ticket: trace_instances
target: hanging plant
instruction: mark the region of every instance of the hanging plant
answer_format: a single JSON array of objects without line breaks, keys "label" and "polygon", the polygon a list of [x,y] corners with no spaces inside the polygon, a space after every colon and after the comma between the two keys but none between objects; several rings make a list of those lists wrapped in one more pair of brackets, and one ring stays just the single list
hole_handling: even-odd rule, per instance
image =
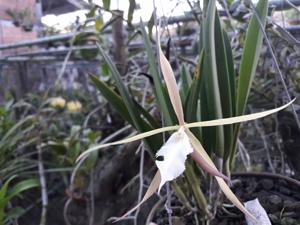
[{"label": "hanging plant", "polygon": [[31,10],[27,7],[28,8],[20,9],[21,10],[13,9],[8,9],[5,11],[7,15],[9,15],[12,19],[13,24],[17,27],[21,27],[25,32],[29,32],[32,31],[33,27],[33,22],[31,16],[32,15]]}]

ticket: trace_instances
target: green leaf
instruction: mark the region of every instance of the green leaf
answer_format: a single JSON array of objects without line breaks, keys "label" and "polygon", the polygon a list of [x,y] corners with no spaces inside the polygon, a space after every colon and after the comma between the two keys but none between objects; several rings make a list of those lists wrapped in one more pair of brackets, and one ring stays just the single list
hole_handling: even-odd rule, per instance
[{"label": "green leaf", "polygon": [[140,114],[147,120],[148,124],[150,124],[153,129],[156,129],[161,127],[161,126],[155,118],[145,109],[139,104],[136,102],[135,101],[136,105],[136,106]]},{"label": "green leaf", "polygon": [[[204,55],[205,53],[203,68],[203,73],[202,80],[206,98],[206,103],[207,111],[201,106],[203,114],[201,119],[209,120],[212,119],[222,118],[222,112],[220,92],[217,73],[216,53],[215,42],[215,30],[216,0],[210,0],[208,4],[203,35],[204,35]],[[224,135],[223,128],[224,127],[220,126],[215,128],[207,128],[203,129],[204,135],[205,137],[203,138],[206,150],[215,152],[218,157],[223,157],[224,149]],[[203,101],[202,97],[200,101]]]},{"label": "green leaf", "polygon": [[110,2],[112,1],[108,0],[103,0],[103,6],[105,10],[109,10],[110,8]]},{"label": "green leaf", "polygon": [[12,176],[7,180],[1,188],[0,191],[0,224],[3,224],[4,218],[4,211],[6,206],[10,200],[12,198],[21,192],[30,188],[34,187],[39,186],[39,184],[36,179],[31,179],[23,181],[20,182],[13,187],[11,191],[8,192],[8,187],[10,183],[16,176]]},{"label": "green leaf", "polygon": [[[10,177],[1,187],[0,192],[0,201],[1,201],[5,198],[8,188],[8,187],[10,183],[16,176],[14,176]],[[3,206],[1,205],[0,205],[1,208]]]},{"label": "green leaf", "polygon": [[24,209],[20,207],[15,207],[11,209],[6,213],[6,217],[4,223],[4,224],[8,223],[11,220],[16,219],[18,218],[26,212],[25,209]]},{"label": "green leaf", "polygon": [[88,171],[92,169],[96,164],[99,158],[98,153],[99,152],[94,152],[90,154],[85,161],[83,165],[86,170]]},{"label": "green leaf", "polygon": [[7,202],[11,200],[14,197],[20,193],[24,191],[32,188],[37,187],[40,185],[39,181],[36,179],[29,179],[27,180],[22,181],[18,183],[17,183],[7,195],[5,199],[6,199]]},{"label": "green leaf", "polygon": [[200,95],[201,83],[201,72],[203,65],[204,53],[203,48],[200,52],[199,61],[198,65],[197,74],[195,75],[189,90],[185,103],[184,102],[185,108],[184,106],[185,114],[185,119],[187,122],[191,122],[198,121],[197,113],[198,103]]},{"label": "green leaf", "polygon": [[128,12],[128,16],[127,20],[128,18],[128,23],[130,24],[132,23],[133,15],[134,11],[136,7],[136,3],[135,0],[129,0],[129,7]]},{"label": "green leaf", "polygon": [[[237,91],[237,106],[236,111],[237,109],[236,115],[242,115],[244,112],[247,100],[249,94],[253,79],[255,74],[262,45],[263,35],[260,29],[259,23],[257,21],[255,15],[252,15],[247,31],[246,36],[239,72]],[[261,0],[257,3],[256,10],[263,25],[265,26],[268,8],[268,0]]]},{"label": "green leaf", "polygon": [[[239,73],[237,86],[236,101],[236,116],[243,115],[245,110],[246,105],[250,90],[257,66],[263,39],[263,35],[261,31],[255,15],[252,15],[246,35],[246,38],[242,55],[241,64],[239,69]],[[267,16],[268,6],[268,0],[260,0],[256,6],[256,10],[259,17],[263,25],[265,25]],[[232,165],[234,160],[237,142],[238,134],[239,134],[240,124],[236,124],[234,131],[234,142],[232,146],[231,157],[230,161]]]},{"label": "green leaf", "polygon": [[102,16],[97,16],[96,20],[95,21],[95,30],[99,32],[100,32],[103,25],[103,20]]},{"label": "green leaf", "polygon": [[186,163],[186,170],[184,174],[191,188],[196,202],[199,208],[200,209],[204,211],[206,215],[210,215],[210,213],[208,209],[208,205],[204,195],[202,191],[198,182],[199,182],[199,180],[196,175],[191,164],[191,162],[187,162],[189,163]]},{"label": "green leaf", "polygon": [[150,73],[153,78],[155,90],[155,94],[158,104],[159,107],[164,117],[165,122],[166,120],[166,125],[172,125],[176,119],[175,114],[166,90],[162,82],[162,79],[159,73],[158,69],[158,65],[156,64],[155,55],[152,48],[151,42],[147,33],[146,32],[144,25],[142,21],[140,21],[140,28],[141,30],[144,43],[147,54],[149,66]]},{"label": "green leaf", "polygon": [[121,78],[121,76],[115,65],[110,58],[104,51],[98,42],[97,45],[98,49],[104,60],[108,65],[110,69],[112,77],[116,83],[116,85],[125,104],[135,128],[139,131],[142,132],[141,125],[141,119],[139,114],[131,97],[127,88]]},{"label": "green leaf", "polygon": [[110,75],[109,74],[109,68],[107,64],[106,63],[101,65],[102,73],[101,75],[106,76]]},{"label": "green leaf", "polygon": [[224,30],[223,32],[224,42],[226,52],[227,64],[228,72],[229,76],[231,95],[232,109],[232,113],[235,117],[236,113],[236,74],[234,68],[234,61],[232,53],[231,45],[227,34]]},{"label": "green leaf", "polygon": [[[100,80],[94,75],[90,75],[90,77],[92,81],[96,86],[101,93],[122,117],[125,120],[137,129],[138,129],[135,125],[126,106],[126,105],[121,97],[110,88],[103,82]],[[140,118],[139,131],[143,132],[151,130],[160,127],[156,120],[143,108],[136,102],[132,100],[135,107],[136,112],[138,112],[138,115],[143,115],[148,122],[148,124],[145,120],[141,119]],[[160,135],[156,135],[153,137],[151,137],[146,140],[147,145],[148,144],[152,151],[157,150],[162,144],[162,136]]]},{"label": "green leaf", "polygon": [[[8,138],[12,135],[25,124],[28,122],[32,122],[34,118],[34,116],[29,116],[25,117],[24,119],[22,119],[16,124],[2,137],[1,142],[2,142]],[[1,145],[0,147],[1,149]]]},{"label": "green leaf", "polygon": [[95,16],[96,12],[96,11],[98,8],[98,6],[97,5],[93,5],[93,6],[88,13],[85,14],[87,18],[91,18]]},{"label": "green leaf", "polygon": [[148,27],[148,31],[150,39],[152,36],[152,32],[154,24],[154,19],[155,11],[153,11],[147,25]]},{"label": "green leaf", "polygon": [[[204,52],[203,48],[200,52],[199,60],[197,68],[197,70],[195,73],[194,78],[191,85],[190,86],[186,99],[184,103],[185,108],[184,106],[185,121],[188,122],[192,122],[201,120],[200,116],[199,101],[201,90],[201,73],[203,66]],[[201,139],[201,129],[199,128],[194,128],[190,130],[197,136],[197,138]]]},{"label": "green leaf", "polygon": [[[218,14],[216,11],[215,24],[215,43],[216,55],[217,73],[219,85],[219,89],[222,109],[222,117],[224,118],[233,117],[232,107],[231,86],[230,81],[230,77],[228,67],[228,61],[227,59],[225,43],[224,44],[223,30],[221,27],[220,19]],[[224,154],[223,159],[226,160],[230,154],[231,147],[233,139],[233,125],[228,125],[223,127],[224,131]]]},{"label": "green leaf", "polygon": [[121,97],[112,90],[107,84],[103,82],[95,75],[90,74],[90,78],[91,80],[104,97],[114,108],[121,116],[123,119],[132,125],[134,125],[127,108],[123,101]]},{"label": "green leaf", "polygon": [[180,75],[181,81],[180,89],[182,102],[185,102],[188,95],[188,92],[190,87],[192,83],[192,80],[191,75],[188,69],[186,64],[183,63],[181,67]]}]

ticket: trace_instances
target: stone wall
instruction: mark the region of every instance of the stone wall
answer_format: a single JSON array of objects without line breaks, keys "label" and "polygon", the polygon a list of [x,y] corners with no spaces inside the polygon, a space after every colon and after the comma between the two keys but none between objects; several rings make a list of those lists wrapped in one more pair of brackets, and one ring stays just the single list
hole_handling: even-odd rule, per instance
[{"label": "stone wall", "polygon": [[[6,94],[12,96],[16,99],[21,99],[29,93],[36,93],[43,92],[49,88],[53,88],[56,80],[61,72],[62,64],[61,62],[15,62],[13,63],[8,63],[0,64],[0,84],[0,105],[4,100]],[[94,89],[92,85],[90,85],[88,73],[99,74],[99,62],[95,61],[76,61],[74,62],[69,62],[60,81],[61,86],[63,90],[67,90],[82,89],[90,91]]]}]

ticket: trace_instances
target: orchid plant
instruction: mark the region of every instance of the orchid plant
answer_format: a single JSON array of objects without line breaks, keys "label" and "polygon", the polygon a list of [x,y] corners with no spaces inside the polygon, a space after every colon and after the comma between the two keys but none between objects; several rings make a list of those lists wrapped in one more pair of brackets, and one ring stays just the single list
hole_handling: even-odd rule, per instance
[{"label": "orchid plant", "polygon": [[188,155],[191,155],[194,160],[208,173],[215,177],[221,189],[228,199],[245,214],[255,220],[255,219],[247,210],[234,194],[225,181],[229,181],[229,178],[220,173],[200,142],[190,130],[190,128],[199,127],[205,127],[225,125],[243,122],[256,119],[261,118],[279,111],[289,106],[292,102],[275,109],[253,114],[222,119],[208,121],[189,123],[185,123],[182,104],[174,74],[170,64],[164,55],[159,45],[160,66],[167,88],[169,96],[179,124],[174,126],[169,126],[143,133],[118,141],[100,145],[91,148],[84,152],[78,157],[77,162],[85,158],[91,153],[102,148],[123,144],[146,138],[167,131],[175,131],[161,148],[156,153],[156,163],[158,170],[141,202],[123,216],[120,218],[124,218],[135,210],[158,190],[159,191],[166,182],[174,180],[184,172],[185,168],[185,162]]},{"label": "orchid plant", "polygon": [[[162,51],[159,38],[157,41],[158,47],[159,62],[166,88],[160,78],[152,48],[142,22],[141,23],[141,32],[144,39],[149,62],[150,70],[155,88],[154,92],[160,109],[168,126],[160,128],[155,119],[132,98],[122,81],[121,76],[107,54],[103,50],[101,45],[98,45],[99,52],[109,67],[119,93],[114,92],[110,87],[95,76],[90,77],[104,97],[108,99],[121,116],[138,130],[140,134],[114,142],[98,145],[87,150],[80,155],[77,161],[83,161],[91,153],[100,149],[144,139],[149,148],[155,151],[156,158],[155,163],[158,169],[143,198],[137,205],[120,218],[124,218],[135,210],[158,190],[159,191],[166,182],[173,181],[185,172],[188,176],[190,171],[186,170],[186,159],[190,156],[202,169],[215,178],[225,196],[249,218],[255,219],[233,193],[227,184],[230,178],[219,171],[210,156],[210,152],[205,150],[197,135],[191,128],[202,128],[201,142],[206,141],[204,128],[217,128],[215,134],[217,142],[224,144],[220,148],[228,151],[219,153],[220,157],[224,156],[228,171],[230,162],[234,158],[237,138],[241,122],[253,120],[264,117],[277,112],[289,106],[293,101],[275,109],[247,115],[243,115],[251,84],[256,68],[262,41],[262,36],[256,20],[252,18],[250,22],[241,64],[237,90],[235,88],[235,78],[233,70],[233,62],[228,45],[227,37],[221,28],[220,21],[215,5],[216,0],[210,0],[207,6],[207,11],[203,26],[203,40],[199,63],[202,67],[198,70],[204,73],[202,80],[203,85],[198,85],[199,75],[190,87],[184,106],[190,106],[183,108],[178,86],[171,66]],[[189,122],[195,121],[198,103],[199,95],[202,89],[205,93],[206,100],[201,100],[201,109],[211,113],[209,120],[197,122]],[[260,0],[257,6],[258,13],[265,24],[268,3],[264,0]],[[161,140],[158,134],[173,131],[169,138],[162,146],[158,144]],[[176,115],[176,120],[172,118],[172,114]],[[215,146],[210,148],[218,148],[214,142]],[[178,125],[173,125],[175,120]]]}]

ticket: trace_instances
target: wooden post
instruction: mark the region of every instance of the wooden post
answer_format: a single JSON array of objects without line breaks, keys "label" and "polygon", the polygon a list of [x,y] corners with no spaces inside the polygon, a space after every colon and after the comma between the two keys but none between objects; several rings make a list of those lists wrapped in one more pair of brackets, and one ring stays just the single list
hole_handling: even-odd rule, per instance
[{"label": "wooden post", "polygon": [[126,71],[125,49],[124,42],[125,36],[123,30],[123,11],[117,10],[114,11],[114,12],[118,17],[114,23],[113,24],[112,29],[112,33],[114,42],[113,51],[113,57],[116,64],[117,68],[121,75],[125,75]]},{"label": "wooden post", "polygon": [[28,71],[28,66],[27,62],[19,62],[17,63],[18,67],[17,78],[18,79],[16,87],[16,94],[18,99],[20,99],[24,97],[24,96],[28,91],[28,83],[27,85],[28,79],[27,73]]},{"label": "wooden post", "polygon": [[42,4],[41,0],[36,0],[35,14],[35,18],[36,22],[35,23],[37,28],[38,36],[41,37],[42,35],[42,31],[43,25],[41,19],[43,17]]}]

